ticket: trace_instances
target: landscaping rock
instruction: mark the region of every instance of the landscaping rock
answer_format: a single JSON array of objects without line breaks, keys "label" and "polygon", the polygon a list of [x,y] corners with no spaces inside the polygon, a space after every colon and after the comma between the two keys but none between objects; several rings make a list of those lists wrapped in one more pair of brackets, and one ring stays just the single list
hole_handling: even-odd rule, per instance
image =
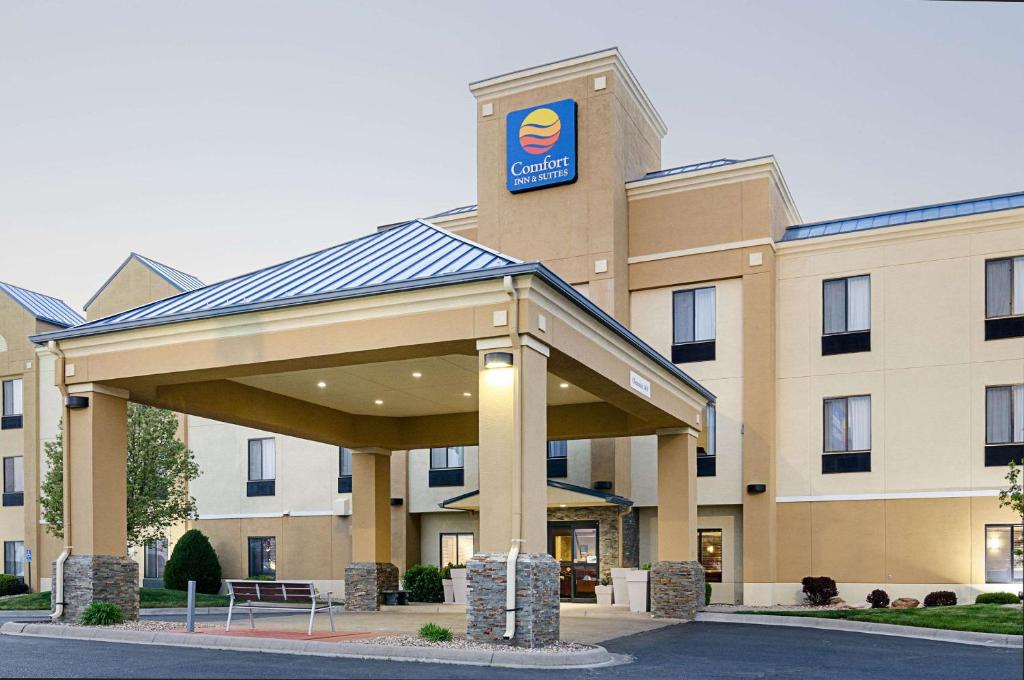
[{"label": "landscaping rock", "polygon": [[829,606],[838,607],[844,607],[847,605],[846,601],[842,598],[838,596],[835,596],[830,598],[828,602]]},{"label": "landscaping rock", "polygon": [[901,597],[891,603],[891,607],[895,609],[904,609],[915,608],[920,605],[920,601],[914,598],[905,597]]}]

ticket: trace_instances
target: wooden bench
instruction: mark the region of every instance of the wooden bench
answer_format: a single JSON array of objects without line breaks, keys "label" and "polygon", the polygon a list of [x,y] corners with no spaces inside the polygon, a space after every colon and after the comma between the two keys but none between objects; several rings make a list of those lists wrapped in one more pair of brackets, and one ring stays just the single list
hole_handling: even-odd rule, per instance
[{"label": "wooden bench", "polygon": [[253,613],[256,610],[271,611],[308,611],[310,615],[307,634],[312,636],[312,628],[316,612],[326,610],[329,614],[331,630],[335,631],[331,598],[332,592],[318,593],[312,581],[269,581],[227,580],[230,599],[228,616],[225,630],[229,632],[234,608],[249,610],[250,627],[255,629]]}]

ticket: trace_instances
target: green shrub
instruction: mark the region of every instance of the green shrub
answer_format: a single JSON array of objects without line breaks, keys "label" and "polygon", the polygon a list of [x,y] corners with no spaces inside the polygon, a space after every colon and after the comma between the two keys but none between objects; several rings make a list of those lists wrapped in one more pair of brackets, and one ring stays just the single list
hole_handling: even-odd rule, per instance
[{"label": "green shrub", "polygon": [[822,606],[827,605],[832,597],[838,596],[838,590],[835,582],[831,577],[806,577],[802,580],[803,592],[809,604],[816,606]]},{"label": "green shrub", "polygon": [[881,608],[887,608],[890,603],[890,599],[886,591],[879,589],[875,589],[866,597],[866,602],[870,603],[872,609]]},{"label": "green shrub", "polygon": [[16,576],[5,574],[0,574],[0,596],[17,595],[28,592],[29,589],[22,579]]},{"label": "green shrub", "polygon": [[652,568],[652,564],[650,563],[645,563],[641,564],[640,569],[646,571],[650,571]]},{"label": "green shrub", "polygon": [[927,594],[923,603],[925,607],[931,607],[952,606],[957,604],[957,598],[955,593],[951,591],[937,591]]},{"label": "green shrub", "polygon": [[705,606],[710,604],[712,593],[712,584],[706,581],[704,586],[705,598]]},{"label": "green shrub", "polygon": [[1015,594],[1007,592],[995,592],[991,593],[983,593],[978,595],[976,599],[976,604],[1017,604],[1021,602],[1020,598]]},{"label": "green shrub", "polygon": [[195,580],[197,593],[216,594],[220,591],[222,571],[216,552],[205,535],[200,530],[193,529],[186,532],[177,542],[165,566],[164,577],[164,584],[166,588],[174,590],[187,590],[188,580]]},{"label": "green shrub", "polygon": [[123,613],[120,607],[112,603],[101,601],[93,601],[84,611],[78,620],[81,625],[94,626],[103,626],[119,624],[123,622],[124,618]]},{"label": "green shrub", "polygon": [[451,572],[454,569],[464,569],[467,567],[463,564],[456,564],[449,563],[445,567],[441,568],[440,573],[442,579],[452,579]]},{"label": "green shrub", "polygon": [[433,623],[426,623],[419,629],[418,634],[420,638],[435,642],[446,642],[452,640],[452,633],[450,629]]},{"label": "green shrub", "polygon": [[431,565],[413,565],[403,575],[404,588],[409,592],[409,600],[415,602],[444,602],[444,594],[440,570],[436,567]]}]

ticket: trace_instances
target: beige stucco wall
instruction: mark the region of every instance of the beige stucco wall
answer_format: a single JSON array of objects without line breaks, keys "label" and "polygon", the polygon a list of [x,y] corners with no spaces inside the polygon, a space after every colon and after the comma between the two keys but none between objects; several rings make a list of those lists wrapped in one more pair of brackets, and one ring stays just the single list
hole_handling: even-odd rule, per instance
[{"label": "beige stucco wall", "polygon": [[479,489],[479,470],[478,466],[479,450],[478,446],[464,446],[464,484],[461,486],[429,487],[430,453],[429,449],[413,449],[409,451],[409,480],[408,485],[409,501],[409,511],[413,513],[431,513],[439,511],[439,504],[446,499]]},{"label": "beige stucco wall", "polygon": [[478,513],[472,512],[434,512],[421,514],[421,528],[420,563],[438,566],[445,566],[440,564],[440,541],[439,534],[444,533],[474,533],[474,550],[479,550],[479,530]]},{"label": "beige stucco wall", "polygon": [[85,311],[88,320],[97,319],[156,300],[177,294],[181,291],[133,257],[126,263],[102,289]]}]

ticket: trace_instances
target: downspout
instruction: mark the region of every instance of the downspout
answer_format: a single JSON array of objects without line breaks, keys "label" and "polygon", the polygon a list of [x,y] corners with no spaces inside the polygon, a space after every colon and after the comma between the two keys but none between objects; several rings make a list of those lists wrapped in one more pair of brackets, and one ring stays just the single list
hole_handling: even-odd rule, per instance
[{"label": "downspout", "polygon": [[55,564],[56,571],[55,575],[54,596],[55,607],[50,616],[52,621],[56,622],[60,620],[64,613],[64,566],[73,549],[71,542],[71,531],[69,467],[70,437],[70,411],[67,405],[68,392],[66,387],[65,360],[65,355],[59,348],[56,341],[48,341],[47,346],[48,350],[57,356],[56,375],[56,384],[62,396],[63,408],[62,428],[63,454],[62,458],[63,474],[63,532],[66,544]]},{"label": "downspout", "polygon": [[[514,415],[516,421],[514,435],[514,449],[520,454],[514,457],[515,468],[512,472],[512,490],[513,502],[512,527],[517,537],[512,539],[506,563],[506,628],[503,638],[509,640],[514,639],[516,627],[516,567],[522,541],[522,443],[524,438],[523,431],[522,387],[521,380],[514,379],[513,387]],[[519,330],[519,299],[511,276],[504,276],[502,280],[504,289],[509,297],[509,335],[513,350],[520,349]]]}]

